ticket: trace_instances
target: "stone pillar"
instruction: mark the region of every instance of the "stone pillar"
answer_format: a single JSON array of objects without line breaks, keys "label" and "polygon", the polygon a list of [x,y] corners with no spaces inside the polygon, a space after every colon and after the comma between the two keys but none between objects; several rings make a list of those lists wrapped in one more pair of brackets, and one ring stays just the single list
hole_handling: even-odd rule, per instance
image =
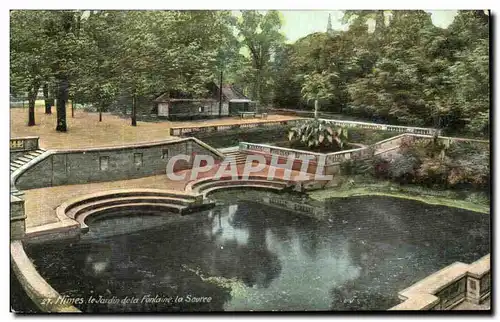
[{"label": "stone pillar", "polygon": [[467,291],[466,296],[468,301],[478,304],[482,302],[484,298],[488,297],[490,293],[491,286],[490,263],[490,255],[486,255],[486,256],[471,264],[467,272]]},{"label": "stone pillar", "polygon": [[11,237],[10,235],[11,240],[19,240],[23,238],[25,234],[25,221],[26,217],[25,213],[24,200],[15,196],[11,195],[10,200],[10,231]]},{"label": "stone pillar", "polygon": [[480,280],[474,277],[470,276],[468,276],[467,281],[467,292],[466,297],[467,295],[467,300],[476,304],[479,304],[480,294]]}]

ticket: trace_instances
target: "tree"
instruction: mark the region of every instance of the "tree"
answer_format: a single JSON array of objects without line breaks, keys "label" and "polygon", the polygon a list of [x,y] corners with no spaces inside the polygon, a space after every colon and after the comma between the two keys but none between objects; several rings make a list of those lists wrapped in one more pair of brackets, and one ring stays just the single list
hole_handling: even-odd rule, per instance
[{"label": "tree", "polygon": [[44,30],[45,36],[49,39],[52,50],[51,58],[47,60],[47,64],[51,69],[51,73],[55,79],[56,85],[56,94],[57,100],[56,104],[57,120],[56,131],[63,132],[67,132],[66,111],[66,104],[69,98],[70,80],[77,74],[76,70],[80,65],[78,64],[86,44],[79,38],[80,21],[83,12],[69,11],[49,11],[45,14],[46,18],[42,26]]},{"label": "tree", "polygon": [[44,63],[50,57],[50,50],[45,36],[40,26],[44,23],[45,12],[41,11],[31,11],[15,10],[10,13],[11,28],[10,49],[11,47],[10,64],[10,76],[11,90],[21,93],[27,93],[29,102],[28,115],[28,126],[35,126],[35,103],[39,88],[46,79],[49,71]]},{"label": "tree", "polygon": [[309,101],[314,100],[314,118],[317,119],[318,118],[319,104],[320,100],[327,100],[333,97],[333,93],[335,89],[332,80],[334,78],[338,78],[337,74],[325,71],[321,73],[315,72],[309,75],[304,76],[304,82],[301,91],[303,98]]},{"label": "tree", "polygon": [[120,12],[112,11],[91,11],[83,20],[82,26],[80,32],[80,37],[86,44],[80,68],[77,69],[77,74],[74,78],[72,86],[72,95],[73,99],[80,98],[97,107],[99,114],[99,121],[102,122],[102,112],[108,109],[117,98],[119,93],[119,70],[116,58],[118,53],[118,31],[123,21],[123,16]]},{"label": "tree", "polygon": [[284,37],[279,31],[281,27],[281,22],[278,11],[272,10],[268,11],[264,14],[257,11],[250,10],[241,11],[241,17],[238,21],[237,26],[243,45],[249,50],[252,63],[252,67],[254,72],[254,82],[251,95],[254,100],[261,101],[262,97],[262,91],[264,86],[270,78],[268,70],[271,59],[276,50],[284,42]]}]

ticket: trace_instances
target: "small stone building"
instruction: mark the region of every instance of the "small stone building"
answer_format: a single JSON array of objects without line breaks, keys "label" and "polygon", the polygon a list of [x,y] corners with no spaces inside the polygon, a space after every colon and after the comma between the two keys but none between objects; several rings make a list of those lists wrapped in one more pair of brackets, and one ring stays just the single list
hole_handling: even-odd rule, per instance
[{"label": "small stone building", "polygon": [[239,90],[233,85],[222,85],[222,106],[219,105],[220,92],[218,85],[213,82],[207,85],[207,94],[204,96],[195,97],[191,94],[169,91],[165,92],[154,100],[156,113],[159,117],[166,118],[170,120],[193,119],[204,119],[221,117],[233,115],[237,115],[241,111],[251,111],[255,109],[255,103],[249,99]]}]

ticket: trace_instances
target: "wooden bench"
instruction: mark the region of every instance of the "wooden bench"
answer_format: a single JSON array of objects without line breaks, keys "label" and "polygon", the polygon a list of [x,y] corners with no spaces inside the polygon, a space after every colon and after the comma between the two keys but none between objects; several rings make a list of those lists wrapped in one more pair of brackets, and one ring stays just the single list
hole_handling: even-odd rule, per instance
[{"label": "wooden bench", "polygon": [[256,118],[267,119],[268,115],[268,113],[259,113],[261,114],[256,114],[255,116]]},{"label": "wooden bench", "polygon": [[254,117],[256,116],[256,113],[254,112],[239,112],[239,114],[240,118],[241,118]]}]

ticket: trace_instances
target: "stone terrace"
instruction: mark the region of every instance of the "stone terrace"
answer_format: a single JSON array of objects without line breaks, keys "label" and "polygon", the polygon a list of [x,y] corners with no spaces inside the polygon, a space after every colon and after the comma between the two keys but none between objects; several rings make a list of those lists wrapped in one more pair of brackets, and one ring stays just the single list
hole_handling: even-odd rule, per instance
[{"label": "stone terrace", "polygon": [[260,119],[256,118],[242,119],[235,117],[208,120],[177,122],[166,121],[158,122],[138,122],[137,128],[130,125],[130,118],[123,118],[103,112],[103,122],[98,121],[98,113],[89,113],[79,110],[75,110],[75,117],[71,118],[71,109],[67,108],[68,133],[60,133],[55,131],[56,123],[55,107],[52,114],[48,115],[44,113],[44,108],[37,108],[35,117],[36,125],[31,127],[26,126],[28,112],[28,108],[10,108],[11,137],[40,136],[40,146],[45,149],[57,149],[101,147],[106,146],[126,145],[138,142],[146,142],[166,140],[170,137],[170,127],[177,127],[240,124],[299,119],[294,116],[269,115],[267,119]]},{"label": "stone terrace", "polygon": [[[137,179],[95,183],[72,185],[58,186],[27,190],[24,191],[25,207],[27,216],[26,221],[26,228],[28,229],[39,226],[58,222],[55,209],[61,204],[71,198],[77,197],[96,192],[115,189],[138,188],[168,189],[171,190],[184,191],[185,187],[190,180],[191,170],[177,172],[176,175],[186,173],[186,180],[180,181],[173,181],[168,178],[166,174],[146,177]],[[213,170],[199,174],[196,179],[211,177],[216,173],[217,169],[215,166]],[[267,176],[270,166],[266,166],[262,171],[251,173],[252,176]],[[276,168],[275,177],[278,179],[283,178],[284,173],[284,169],[280,168]],[[242,175],[244,164],[237,165],[238,174]],[[300,173],[297,171],[291,171],[291,179]]]}]

